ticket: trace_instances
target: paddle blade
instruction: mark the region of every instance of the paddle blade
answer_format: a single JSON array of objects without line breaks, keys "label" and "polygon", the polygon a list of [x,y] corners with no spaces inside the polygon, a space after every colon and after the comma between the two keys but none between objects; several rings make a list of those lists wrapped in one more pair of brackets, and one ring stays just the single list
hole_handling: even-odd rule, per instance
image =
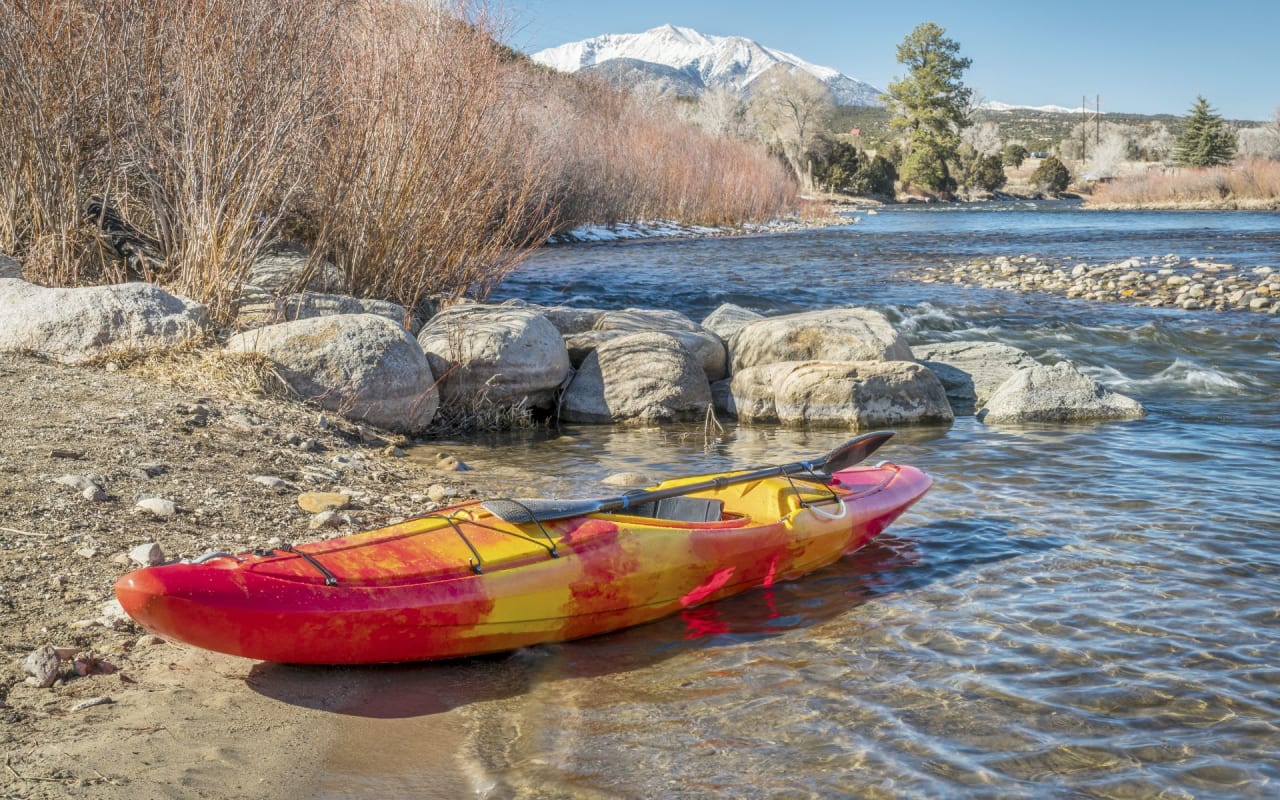
[{"label": "paddle blade", "polygon": [[865,460],[881,446],[894,436],[894,431],[875,431],[855,437],[834,450],[828,455],[822,464],[818,465],[823,472],[832,473],[851,467]]}]

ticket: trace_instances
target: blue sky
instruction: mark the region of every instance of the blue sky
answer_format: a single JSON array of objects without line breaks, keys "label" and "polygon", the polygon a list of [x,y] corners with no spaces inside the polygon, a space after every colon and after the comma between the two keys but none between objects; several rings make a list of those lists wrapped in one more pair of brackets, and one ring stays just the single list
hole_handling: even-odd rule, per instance
[{"label": "blue sky", "polygon": [[931,21],[943,26],[973,64],[964,79],[982,99],[1016,104],[1078,106],[1086,95],[1091,108],[1099,95],[1103,111],[1184,114],[1200,94],[1227,118],[1270,120],[1280,99],[1280,3],[1252,0],[1141,2],[1078,0],[1004,2],[924,1],[818,2],[811,0],[683,0],[507,0],[501,7],[509,22],[508,44],[527,52],[608,33],[635,33],[668,23],[719,35],[741,35],[881,87],[904,72],[896,60],[896,45],[920,22]]}]

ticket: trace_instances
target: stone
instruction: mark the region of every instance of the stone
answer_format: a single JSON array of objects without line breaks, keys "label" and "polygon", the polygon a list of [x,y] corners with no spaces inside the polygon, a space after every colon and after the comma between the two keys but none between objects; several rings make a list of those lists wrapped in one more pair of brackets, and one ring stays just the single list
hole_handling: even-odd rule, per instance
[{"label": "stone", "polygon": [[[672,331],[659,331],[677,339],[696,357],[709,381],[717,381],[726,377],[728,366],[726,348],[723,339],[708,330],[697,331],[676,330]],[[572,364],[580,367],[589,354],[605,342],[628,336],[631,332],[619,330],[594,330],[565,337],[565,342]]]},{"label": "stone", "polygon": [[27,679],[27,683],[38,688],[50,688],[57,681],[61,668],[61,661],[55,649],[50,645],[46,644],[31,652],[24,661],[24,670],[31,676]]},{"label": "stone", "polygon": [[311,266],[308,252],[298,244],[282,243],[271,248],[257,257],[247,273],[245,283],[278,297],[303,290],[315,292],[340,292],[345,290],[345,277],[330,261]]},{"label": "stone", "polygon": [[78,491],[82,491],[96,485],[88,476],[67,474],[54,479],[53,482],[62,485],[67,486]]},{"label": "stone", "polygon": [[100,605],[99,616],[96,622],[104,627],[115,629],[124,629],[132,625],[132,621],[123,608],[118,599],[113,598]]},{"label": "stone", "polygon": [[459,471],[469,471],[470,467],[464,462],[456,456],[442,452],[437,454],[436,459],[436,467],[441,470],[454,472]]},{"label": "stone", "polygon": [[232,336],[225,347],[228,352],[259,353],[271,361],[297,396],[353,420],[409,435],[425,432],[434,417],[439,400],[433,373],[419,344],[406,330],[382,316],[358,314],[310,318],[265,327]]},{"label": "stone", "polygon": [[510,408],[523,403],[531,407],[550,407],[571,370],[568,353],[559,331],[535,309],[516,306],[492,306],[476,304],[463,304],[449,308],[432,318],[418,335],[418,340],[440,382],[441,402],[460,410],[481,410],[487,408]]},{"label": "stone", "polygon": [[150,513],[154,516],[161,518],[173,517],[176,513],[176,505],[172,500],[156,497],[148,497],[139,500],[136,504],[136,507]]},{"label": "stone", "polygon": [[0,253],[0,279],[22,279],[22,266],[19,261],[5,254]]},{"label": "stone", "polygon": [[298,496],[297,502],[302,509],[312,514],[317,514],[327,511],[334,511],[347,508],[350,504],[352,498],[349,494],[334,492],[304,492]]},{"label": "stone", "polygon": [[1034,366],[1039,363],[1026,351],[1001,343],[977,341],[961,341],[917,345],[912,348],[918,361],[932,371],[941,381],[956,415],[971,415],[984,406],[992,394],[1017,370]]},{"label": "stone", "polygon": [[727,340],[745,325],[764,319],[763,315],[731,303],[723,303],[701,322],[702,327],[715,333],[723,339]]},{"label": "stone", "polygon": [[252,478],[253,482],[270,489],[281,490],[289,489],[291,485],[279,477],[263,475],[259,475]]},{"label": "stone", "polygon": [[817,360],[847,362],[880,361],[913,361],[911,349],[883,315],[871,309],[861,308],[841,308],[770,317],[745,325],[730,337],[731,375],[750,367],[770,363]]},{"label": "stone", "polygon": [[649,477],[641,473],[635,472],[623,472],[608,475],[600,481],[602,484],[619,487],[633,487],[650,485],[653,481]]},{"label": "stone", "polygon": [[314,515],[309,522],[309,529],[316,530],[326,528],[334,528],[339,527],[345,522],[344,518],[335,511],[331,510],[327,510]]},{"label": "stone", "polygon": [[785,425],[829,425],[865,429],[917,424],[949,424],[954,418],[941,382],[925,367],[906,361],[870,362],[840,362],[809,361],[782,363],[749,368],[734,376],[732,389],[741,420],[748,422],[779,422]]},{"label": "stone", "polygon": [[561,416],[565,421],[603,424],[612,423],[645,423],[704,418],[711,403],[710,385],[701,364],[678,339],[668,333],[649,332],[631,334],[605,342],[588,356],[565,392],[561,405]]},{"label": "stone", "polygon": [[449,491],[442,485],[438,484],[434,484],[428,487],[426,494],[429,500],[434,503],[442,503],[449,495]]},{"label": "stone", "polygon": [[101,502],[106,500],[107,496],[104,490],[94,484],[85,488],[81,492],[81,496],[85,499],[91,502]]},{"label": "stone", "polygon": [[978,419],[987,424],[1010,423],[1066,423],[1079,421],[1140,418],[1147,412],[1137,400],[1108,390],[1096,381],[1082,373],[1067,361],[1052,366],[1040,365],[1017,371],[997,390],[978,414]]},{"label": "stone", "polygon": [[0,351],[32,352],[64,364],[79,364],[115,352],[143,351],[172,348],[205,334],[209,324],[204,306],[144,283],[68,288],[49,288],[36,286],[17,279],[0,279]]},{"label": "stone", "polygon": [[410,316],[403,306],[388,301],[312,292],[289,294],[281,303],[282,316],[286,321],[344,314],[372,314],[384,317],[398,325],[404,326],[407,320],[409,333],[417,334],[420,323]]},{"label": "stone", "polygon": [[129,559],[135,563],[145,566],[155,566],[164,563],[165,559],[161,546],[157,543],[152,542],[139,545],[131,550],[128,555]]}]

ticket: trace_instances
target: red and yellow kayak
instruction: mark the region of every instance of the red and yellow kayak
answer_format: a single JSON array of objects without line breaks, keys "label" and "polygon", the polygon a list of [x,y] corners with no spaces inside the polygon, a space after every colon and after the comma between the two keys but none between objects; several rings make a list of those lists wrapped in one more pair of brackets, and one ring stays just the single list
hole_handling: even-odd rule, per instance
[{"label": "red and yellow kayak", "polygon": [[[336,664],[387,663],[462,657],[594,635],[658,619],[692,606],[797,577],[836,561],[876,536],[926,492],[932,482],[922,471],[908,466],[883,464],[836,471],[827,482],[771,477],[690,493],[716,512],[711,520],[692,522],[621,513],[594,513],[542,522],[507,523],[477,503],[459,505],[382,529],[282,549],[207,556],[194,562],[147,567],[120,577],[115,592],[128,615],[157,634],[214,651],[273,662]],[[706,482],[707,475],[663,482],[659,489]]]}]

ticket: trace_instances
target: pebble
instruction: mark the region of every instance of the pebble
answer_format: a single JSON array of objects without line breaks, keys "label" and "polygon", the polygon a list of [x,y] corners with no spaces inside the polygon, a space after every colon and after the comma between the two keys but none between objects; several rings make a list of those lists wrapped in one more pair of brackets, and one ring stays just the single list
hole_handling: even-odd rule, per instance
[{"label": "pebble", "polygon": [[144,566],[155,566],[163,563],[165,559],[162,549],[158,543],[145,543],[134,548],[129,552],[128,556],[131,561]]},{"label": "pebble", "polygon": [[85,499],[91,502],[101,502],[107,499],[106,493],[99,487],[95,485],[92,485],[84,488],[81,492],[81,496]]},{"label": "pebble", "polygon": [[402,458],[406,456],[405,450],[395,445],[389,445],[382,451],[385,456],[397,458]]},{"label": "pebble", "polygon": [[345,521],[343,516],[334,511],[324,511],[313,516],[309,523],[309,529],[316,530],[326,528],[335,528],[341,526]]},{"label": "pebble", "polygon": [[437,484],[432,484],[427,490],[426,494],[428,499],[433,502],[438,504],[443,502],[449,495],[448,490],[443,485]]},{"label": "pebble", "polygon": [[51,645],[44,645],[29,654],[24,663],[24,669],[31,676],[27,680],[28,684],[41,688],[49,688],[55,683],[59,676],[61,663],[56,651]]},{"label": "pebble", "polygon": [[252,478],[253,482],[271,489],[281,490],[290,488],[290,484],[278,477],[265,475],[257,475]]},{"label": "pebble", "polygon": [[346,508],[350,505],[351,498],[349,494],[334,492],[304,492],[298,496],[297,502],[301,508],[309,513],[318,514],[328,511],[334,511]]},{"label": "pebble", "polygon": [[1186,310],[1237,310],[1275,314],[1280,313],[1280,302],[1269,267],[1247,269],[1197,258],[1185,259],[1172,255],[1145,259],[1136,258],[1100,265],[1060,262],[1023,255],[1012,258],[1003,255],[988,262],[948,263],[940,267],[924,267],[916,272],[923,281],[929,283],[973,284],[1016,291],[1036,291],[1095,301],[1124,302],[1159,307],[1177,307]]},{"label": "pebble", "polygon": [[149,497],[141,499],[137,502],[136,507],[146,511],[157,517],[164,518],[175,516],[177,510],[176,505],[172,500],[156,497]]},{"label": "pebble", "polygon": [[154,634],[144,634],[134,642],[133,647],[138,648],[155,646],[166,643],[163,638]]},{"label": "pebble", "polygon": [[131,623],[131,619],[124,610],[118,599],[113,598],[103,603],[100,609],[100,615],[97,622],[104,627],[115,629],[127,628]]},{"label": "pebble", "polygon": [[471,468],[457,457],[443,452],[437,453],[436,465],[438,469],[445,471],[467,471]]}]

